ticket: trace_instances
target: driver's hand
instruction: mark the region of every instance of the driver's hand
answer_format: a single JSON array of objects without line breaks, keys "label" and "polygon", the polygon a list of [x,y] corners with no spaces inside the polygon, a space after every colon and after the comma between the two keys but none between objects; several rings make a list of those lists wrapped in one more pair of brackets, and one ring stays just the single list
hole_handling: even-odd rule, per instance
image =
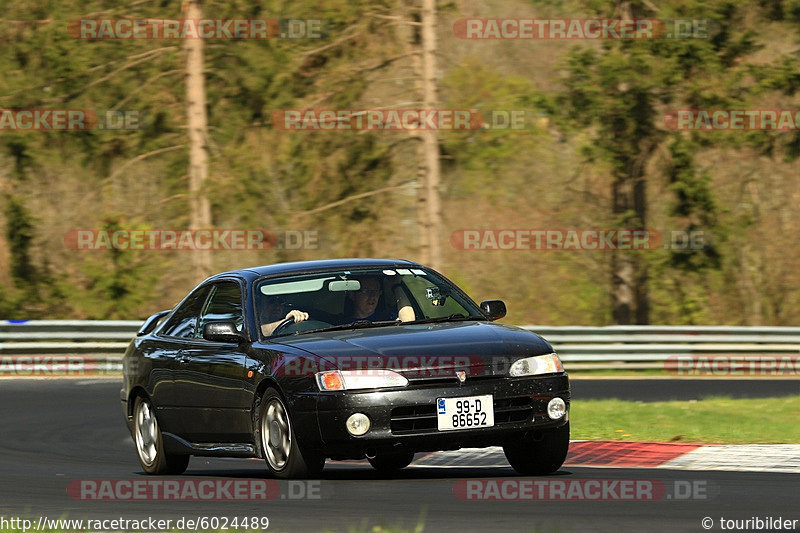
[{"label": "driver's hand", "polygon": [[298,310],[292,310],[285,315],[285,319],[293,318],[295,323],[305,321],[309,319],[309,315],[307,312],[303,312]]}]

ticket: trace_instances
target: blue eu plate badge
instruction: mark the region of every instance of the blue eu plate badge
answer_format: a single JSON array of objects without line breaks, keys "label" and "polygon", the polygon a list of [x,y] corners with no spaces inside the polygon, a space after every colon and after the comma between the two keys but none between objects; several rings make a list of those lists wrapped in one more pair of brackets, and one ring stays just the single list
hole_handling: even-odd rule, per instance
[{"label": "blue eu plate badge", "polygon": [[446,414],[445,400],[443,398],[439,398],[437,403],[438,405],[438,414]]}]

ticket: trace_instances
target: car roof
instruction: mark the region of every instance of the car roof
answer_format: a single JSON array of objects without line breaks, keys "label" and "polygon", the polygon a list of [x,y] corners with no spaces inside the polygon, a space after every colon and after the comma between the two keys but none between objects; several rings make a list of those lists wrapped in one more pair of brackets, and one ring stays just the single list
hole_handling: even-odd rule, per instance
[{"label": "car roof", "polygon": [[217,274],[208,279],[233,276],[251,279],[272,275],[302,273],[328,270],[370,268],[411,267],[420,267],[421,265],[411,261],[399,259],[351,258],[335,259],[280,263],[269,265],[250,267]]}]

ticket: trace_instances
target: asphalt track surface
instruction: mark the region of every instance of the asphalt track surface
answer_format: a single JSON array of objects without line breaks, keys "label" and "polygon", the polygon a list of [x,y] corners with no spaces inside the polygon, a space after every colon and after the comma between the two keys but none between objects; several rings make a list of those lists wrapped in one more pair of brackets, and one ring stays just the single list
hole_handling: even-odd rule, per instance
[{"label": "asphalt track surface", "polygon": [[[799,518],[796,474],[566,467],[546,480],[653,480],[667,488],[695,483],[704,489],[690,499],[664,498],[654,501],[464,501],[454,496],[454,485],[465,480],[525,480],[510,468],[489,468],[458,464],[445,468],[408,467],[393,480],[380,476],[364,463],[328,463],[321,480],[313,481],[319,499],[292,499],[287,482],[279,482],[281,496],[269,501],[86,501],[68,496],[67,485],[82,479],[154,479],[143,474],[136,459],[133,444],[124,424],[118,399],[119,380],[52,379],[34,380],[0,379],[0,516],[29,518],[132,519],[154,518],[268,516],[271,531],[370,531],[375,524],[412,530],[422,520],[426,531],[704,531],[700,521],[706,516],[715,520],[711,531],[720,531],[719,518],[743,520],[753,517]],[[269,479],[260,460],[193,458],[183,479]],[[632,387],[619,382],[585,386],[590,382],[575,381],[574,395],[580,397],[594,386]]]},{"label": "asphalt track surface", "polygon": [[573,399],[619,399],[629,401],[641,401],[646,402],[680,400],[697,400],[709,397],[722,396],[737,398],[763,398],[800,395],[800,379],[747,379],[713,378],[708,379],[698,378],[672,379],[652,378],[646,379],[624,378],[614,379],[590,378],[590,379],[571,379],[571,390]]}]

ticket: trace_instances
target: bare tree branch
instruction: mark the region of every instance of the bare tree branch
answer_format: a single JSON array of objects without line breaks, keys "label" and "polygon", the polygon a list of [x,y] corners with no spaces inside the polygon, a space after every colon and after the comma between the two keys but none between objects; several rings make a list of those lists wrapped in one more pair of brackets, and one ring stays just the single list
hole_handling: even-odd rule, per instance
[{"label": "bare tree branch", "polygon": [[135,163],[159,154],[185,147],[185,144],[180,144],[159,149],[139,155],[129,160],[125,163],[104,180],[105,183],[111,181],[119,175],[130,166]]},{"label": "bare tree branch", "polygon": [[162,77],[169,75],[184,72],[180,69],[174,69],[172,70],[166,71],[158,74],[150,78],[144,82],[140,84],[134,89],[128,93],[128,95],[117,104],[110,109],[115,110],[119,109],[122,105],[128,101],[136,94],[149,85],[153,82]]},{"label": "bare tree branch", "polygon": [[398,16],[394,16],[380,15],[372,13],[368,13],[365,15],[372,17],[382,19],[395,21],[396,23],[409,25],[414,26],[421,26],[421,23],[404,19],[403,17]]},{"label": "bare tree branch", "polygon": [[383,60],[379,63],[375,65],[368,67],[364,67],[353,69],[353,72],[358,72],[371,71],[378,70],[384,67],[389,65],[395,61],[407,57],[417,55],[421,52],[418,51],[410,52],[394,56]]},{"label": "bare tree branch", "polygon": [[304,52],[299,56],[304,57],[317,54],[321,52],[339,45],[348,40],[350,40],[360,35],[360,32],[355,32],[349,35],[345,35],[334,41],[328,44],[318,48]]},{"label": "bare tree branch", "polygon": [[65,95],[51,99],[46,100],[46,102],[60,101],[62,102],[71,99],[92,87],[110,79],[118,73],[149,60],[159,53],[167,50],[176,49],[176,47],[165,47],[158,49],[131,57],[141,57],[140,59],[128,63],[106,75],[100,78],[95,80],[81,88],[71,94]]},{"label": "bare tree branch", "polygon": [[349,196],[334,202],[306,211],[294,213],[294,216],[305,216],[315,214],[344,204],[356,200],[388,192],[412,188],[419,188],[419,185],[412,183],[408,183],[398,186],[391,186]]}]

